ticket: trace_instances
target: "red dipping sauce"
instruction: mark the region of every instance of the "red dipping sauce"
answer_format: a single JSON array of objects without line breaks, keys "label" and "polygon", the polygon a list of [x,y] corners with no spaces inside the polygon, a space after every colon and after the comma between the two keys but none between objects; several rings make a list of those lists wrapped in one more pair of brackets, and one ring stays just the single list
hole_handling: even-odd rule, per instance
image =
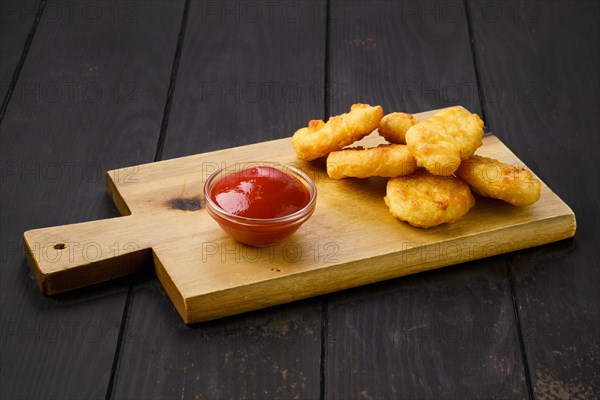
[{"label": "red dipping sauce", "polygon": [[236,240],[242,243],[255,246],[264,246],[280,242],[295,232],[314,212],[316,201],[316,187],[307,175],[296,168],[274,163],[270,165],[264,163],[253,167],[236,171],[220,170],[211,175],[205,183],[204,194],[208,214],[229,234]]},{"label": "red dipping sauce", "polygon": [[215,184],[211,192],[211,199],[226,212],[248,218],[267,219],[282,217],[295,213],[305,207],[310,202],[310,193],[299,180],[275,168],[267,166],[259,166],[240,171],[227,176]]}]

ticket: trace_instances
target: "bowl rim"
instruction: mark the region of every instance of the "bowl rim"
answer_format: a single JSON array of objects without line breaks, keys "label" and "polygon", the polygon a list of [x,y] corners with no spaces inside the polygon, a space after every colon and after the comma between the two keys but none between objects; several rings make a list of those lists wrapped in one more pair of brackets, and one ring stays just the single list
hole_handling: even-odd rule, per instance
[{"label": "bowl rim", "polygon": [[[217,176],[227,171],[227,167],[223,167],[212,173],[205,181],[203,191],[204,198],[206,205],[206,209],[212,211],[222,217],[237,223],[260,225],[274,224],[286,222],[293,222],[300,220],[312,210],[316,202],[317,194],[317,187],[311,178],[303,171],[296,167],[283,164],[279,162],[246,162],[245,164],[252,165],[247,168],[237,169],[228,173],[226,176],[252,168],[259,167],[269,167],[277,169],[284,173],[297,179],[306,187],[311,196],[309,202],[302,208],[290,214],[284,216],[273,218],[254,218],[241,216],[228,212],[223,209],[212,200],[209,192],[209,188]],[[298,177],[288,173],[289,169]]]}]

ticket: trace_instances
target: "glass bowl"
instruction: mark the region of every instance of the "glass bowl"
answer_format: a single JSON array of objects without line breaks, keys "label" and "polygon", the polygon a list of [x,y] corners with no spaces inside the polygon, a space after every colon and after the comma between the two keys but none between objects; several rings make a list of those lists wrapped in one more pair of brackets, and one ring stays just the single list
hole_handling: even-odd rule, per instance
[{"label": "glass bowl", "polygon": [[238,242],[252,246],[269,246],[282,241],[297,231],[299,227],[311,217],[316,206],[317,190],[313,181],[302,171],[294,167],[276,163],[258,162],[246,164],[252,167],[269,167],[274,168],[296,179],[305,187],[309,194],[309,201],[304,207],[297,211],[287,215],[273,218],[253,218],[237,215],[226,211],[213,201],[211,194],[216,184],[225,177],[235,173],[239,173],[248,168],[239,168],[240,164],[236,164],[238,168],[229,169],[225,168],[220,169],[209,176],[204,185],[204,194],[205,206],[208,213],[219,225],[222,229]]}]

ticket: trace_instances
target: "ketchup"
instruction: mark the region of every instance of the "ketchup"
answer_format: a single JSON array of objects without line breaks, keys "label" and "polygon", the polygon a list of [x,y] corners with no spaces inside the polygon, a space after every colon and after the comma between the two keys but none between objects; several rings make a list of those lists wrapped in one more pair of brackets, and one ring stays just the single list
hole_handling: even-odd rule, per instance
[{"label": "ketchup", "polygon": [[214,203],[227,212],[239,216],[258,219],[268,219],[286,216],[304,208],[310,201],[310,194],[306,187],[296,178],[285,173],[275,168],[266,166],[260,166],[250,168],[228,175],[214,185],[210,194]]}]

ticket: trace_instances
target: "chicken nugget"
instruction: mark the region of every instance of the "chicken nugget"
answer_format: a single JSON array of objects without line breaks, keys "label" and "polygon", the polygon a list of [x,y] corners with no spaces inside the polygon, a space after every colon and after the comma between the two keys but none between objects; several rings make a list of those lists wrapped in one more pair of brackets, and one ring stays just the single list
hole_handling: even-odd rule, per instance
[{"label": "chicken nugget", "polygon": [[366,149],[359,148],[351,149],[347,149],[330,153],[327,159],[327,172],[330,178],[335,179],[339,179],[348,177],[365,178],[374,176],[387,177],[392,177],[410,174],[416,170],[416,161],[408,150],[406,145],[390,144]]},{"label": "chicken nugget", "polygon": [[476,114],[472,114],[461,107],[457,106],[439,111],[430,118],[409,128],[406,134],[406,142],[410,151],[417,160],[417,165],[426,168],[431,174],[446,176],[453,174],[459,166],[461,161],[469,158],[482,143],[484,122]]},{"label": "chicken nugget", "polygon": [[308,127],[302,128],[295,132],[292,138],[292,144],[298,158],[302,160],[313,160],[325,156],[331,152],[339,150],[367,135],[379,126],[379,122],[383,116],[383,109],[379,106],[371,106],[367,104],[354,104],[351,108],[350,112],[336,116],[330,117],[326,124],[323,120],[311,120]]},{"label": "chicken nugget", "polygon": [[471,185],[474,191],[484,196],[502,200],[516,206],[524,206],[529,205],[535,202],[540,198],[541,190],[541,182],[533,176],[530,171],[490,158],[478,156],[473,156],[462,162],[456,173],[456,175]]},{"label": "chicken nugget", "polygon": [[378,130],[379,135],[385,138],[388,142],[396,144],[406,144],[405,135],[409,128],[418,123],[418,121],[410,114],[399,112],[396,112],[385,115],[381,120]]},{"label": "chicken nugget", "polygon": [[468,184],[458,178],[433,175],[426,171],[421,170],[416,173],[401,177],[391,178],[388,182],[384,200],[393,216],[416,227],[426,228],[446,223],[453,223],[464,215],[474,206],[475,202]]}]

